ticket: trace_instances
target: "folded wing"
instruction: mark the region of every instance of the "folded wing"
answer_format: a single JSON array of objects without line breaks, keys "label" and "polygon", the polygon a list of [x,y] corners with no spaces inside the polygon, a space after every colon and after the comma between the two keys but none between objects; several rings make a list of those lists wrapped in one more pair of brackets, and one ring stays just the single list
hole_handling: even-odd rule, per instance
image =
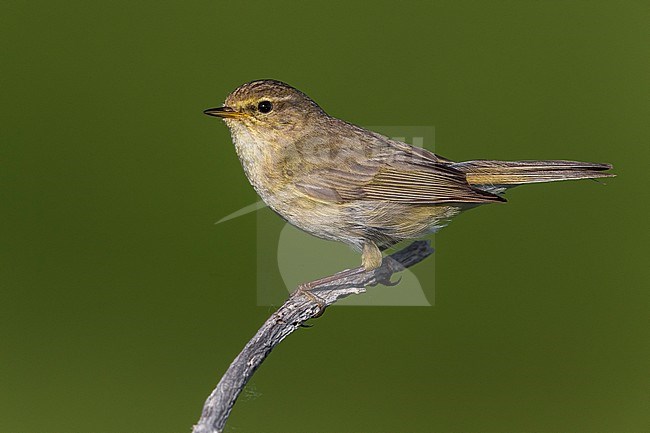
[{"label": "folded wing", "polygon": [[339,164],[325,163],[315,166],[295,182],[296,187],[305,194],[318,201],[342,203],[358,200],[371,200],[418,205],[432,205],[446,203],[478,203],[501,202],[506,201],[499,196],[471,186],[466,179],[466,174],[441,161],[433,154],[421,148],[404,148],[393,148],[372,156],[352,154],[341,155]]}]

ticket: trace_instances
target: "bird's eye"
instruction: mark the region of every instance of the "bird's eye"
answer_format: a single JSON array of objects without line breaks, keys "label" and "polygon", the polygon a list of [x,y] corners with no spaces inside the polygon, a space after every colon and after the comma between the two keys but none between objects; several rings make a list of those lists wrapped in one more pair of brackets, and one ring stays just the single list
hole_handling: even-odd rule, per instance
[{"label": "bird's eye", "polygon": [[272,109],[273,108],[271,102],[265,100],[258,103],[258,111],[262,113],[269,113]]}]

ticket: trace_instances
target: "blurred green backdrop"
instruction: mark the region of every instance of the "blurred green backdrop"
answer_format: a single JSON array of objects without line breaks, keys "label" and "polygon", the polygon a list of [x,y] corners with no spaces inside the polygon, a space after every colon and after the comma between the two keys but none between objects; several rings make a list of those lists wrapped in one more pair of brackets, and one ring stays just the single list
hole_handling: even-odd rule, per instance
[{"label": "blurred green backdrop", "polygon": [[435,268],[423,263],[414,269],[424,286],[436,284],[435,307],[337,307],[284,342],[263,365],[233,411],[230,432],[641,432],[650,424],[647,165],[650,155],[650,10],[647,2],[466,1],[406,2],[117,1],[109,2],[4,0],[0,6],[2,117],[0,154],[0,433],[188,432],[198,418],[204,400],[234,356],[272,310],[256,306],[254,214],[215,226],[214,221],[258,199],[244,177],[224,124],[201,114],[244,81],[270,77],[288,82],[309,94],[331,114],[362,125],[435,125],[437,151],[451,159],[571,159],[612,162],[619,176],[603,186],[589,181],[517,188],[508,194],[508,205],[479,208],[460,217],[436,237]]}]

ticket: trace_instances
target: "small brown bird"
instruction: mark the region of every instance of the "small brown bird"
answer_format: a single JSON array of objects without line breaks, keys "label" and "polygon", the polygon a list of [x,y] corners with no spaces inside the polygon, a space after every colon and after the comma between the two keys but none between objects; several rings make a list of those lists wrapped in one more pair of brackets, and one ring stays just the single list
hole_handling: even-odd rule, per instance
[{"label": "small brown bird", "polygon": [[403,240],[420,238],[445,226],[451,218],[463,211],[482,204],[507,201],[499,195],[509,188],[523,184],[565,180],[602,178],[615,176],[604,171],[612,167],[608,164],[557,160],[535,161],[505,161],[483,160],[456,162],[330,116],[305,94],[287,84],[273,80],[259,80],[242,85],[228,96],[223,107],[205,110],[204,114],[223,118],[231,133],[235,148],[249,181],[266,204],[291,224],[319,238],[341,241],[362,252],[362,264],[367,271],[381,266],[383,250]]}]

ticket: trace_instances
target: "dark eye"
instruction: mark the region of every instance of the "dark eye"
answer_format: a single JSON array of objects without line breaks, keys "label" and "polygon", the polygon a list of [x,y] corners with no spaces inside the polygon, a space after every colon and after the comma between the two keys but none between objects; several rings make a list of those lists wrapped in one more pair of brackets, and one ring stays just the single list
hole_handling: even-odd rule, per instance
[{"label": "dark eye", "polygon": [[264,113],[269,113],[272,109],[273,108],[271,102],[265,100],[258,103],[258,108],[259,112]]}]

